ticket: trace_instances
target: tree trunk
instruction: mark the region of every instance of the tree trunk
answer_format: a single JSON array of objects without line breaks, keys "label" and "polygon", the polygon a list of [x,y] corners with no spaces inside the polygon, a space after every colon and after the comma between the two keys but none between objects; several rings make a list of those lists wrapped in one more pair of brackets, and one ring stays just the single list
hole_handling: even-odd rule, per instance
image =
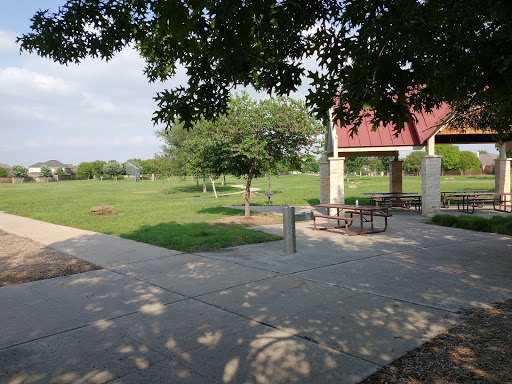
[{"label": "tree trunk", "polygon": [[211,182],[213,191],[214,191],[215,198],[219,198],[218,197],[215,186],[215,181],[210,175],[209,178]]},{"label": "tree trunk", "polygon": [[203,176],[203,193],[207,193],[206,179],[204,175]]},{"label": "tree trunk", "polygon": [[227,176],[223,175],[223,182],[225,192],[227,190],[226,177]]},{"label": "tree trunk", "polygon": [[199,183],[199,179],[200,178],[196,177],[196,189],[199,190],[200,190]]},{"label": "tree trunk", "polygon": [[245,218],[250,218],[250,192],[251,184],[255,169],[256,164],[256,160],[254,160],[249,172],[247,180],[246,188],[244,196],[245,198]]}]

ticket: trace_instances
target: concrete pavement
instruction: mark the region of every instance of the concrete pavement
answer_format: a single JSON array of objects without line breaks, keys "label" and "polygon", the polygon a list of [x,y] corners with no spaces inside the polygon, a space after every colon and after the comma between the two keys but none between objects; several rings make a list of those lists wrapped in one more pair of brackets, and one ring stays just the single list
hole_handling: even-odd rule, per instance
[{"label": "concrete pavement", "polygon": [[[297,223],[297,254],[284,255],[283,241],[188,254],[105,235],[0,213],[0,229],[29,238],[99,265],[106,269],[75,275],[0,288],[0,383],[70,382],[78,383],[355,383],[416,346],[433,337],[461,319],[456,312],[462,307],[483,306],[511,298],[512,282],[512,237],[427,225],[418,213],[398,210],[390,219],[387,233],[350,237],[336,231],[314,231],[310,222]],[[283,233],[280,224],[260,228],[273,233]]]}]

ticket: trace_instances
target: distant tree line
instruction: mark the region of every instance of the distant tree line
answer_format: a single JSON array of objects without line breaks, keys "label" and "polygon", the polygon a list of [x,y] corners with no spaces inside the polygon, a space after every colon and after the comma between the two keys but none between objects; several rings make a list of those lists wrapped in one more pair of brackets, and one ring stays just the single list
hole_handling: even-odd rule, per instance
[{"label": "distant tree line", "polygon": [[[477,155],[470,151],[460,151],[458,147],[453,145],[435,145],[435,155],[442,155],[441,162],[441,169],[445,171],[453,170],[460,171],[462,175],[464,171],[477,170],[481,169],[481,163]],[[426,152],[422,151],[413,151],[403,159],[403,170],[411,172],[421,172],[421,157],[426,155]]]},{"label": "distant tree line", "polygon": [[81,179],[100,178],[107,177],[114,178],[117,176],[126,175],[126,163],[131,163],[137,166],[141,170],[141,174],[156,174],[160,173],[160,170],[155,159],[142,160],[135,158],[134,159],[130,159],[123,163],[121,163],[115,160],[111,160],[107,162],[102,160],[98,160],[90,162],[83,162],[78,165],[73,177],[76,179]]}]

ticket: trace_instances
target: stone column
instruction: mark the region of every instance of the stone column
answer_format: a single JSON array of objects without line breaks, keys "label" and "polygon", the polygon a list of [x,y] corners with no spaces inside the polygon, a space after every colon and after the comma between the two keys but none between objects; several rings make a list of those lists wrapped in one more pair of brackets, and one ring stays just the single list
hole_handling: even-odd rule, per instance
[{"label": "stone column", "polygon": [[425,217],[431,217],[440,212],[440,203],[441,199],[440,186],[441,160],[441,156],[431,155],[421,156],[421,167],[422,189],[422,215]]},{"label": "stone column", "polygon": [[511,180],[510,176],[511,168],[511,163],[512,159],[507,159],[501,160],[495,159],[495,192],[500,193],[511,193]]},{"label": "stone column", "polygon": [[402,185],[402,161],[392,161],[389,165],[389,182],[390,180],[389,189],[389,193],[399,193],[403,192]]},{"label": "stone column", "polygon": [[328,204],[330,201],[330,166],[329,168],[330,163],[328,161],[324,161],[319,163],[320,169],[319,167],[320,185],[320,204]]},{"label": "stone column", "polygon": [[345,158],[343,157],[341,158],[329,158],[329,203],[338,204],[345,204],[344,187],[344,166]]}]

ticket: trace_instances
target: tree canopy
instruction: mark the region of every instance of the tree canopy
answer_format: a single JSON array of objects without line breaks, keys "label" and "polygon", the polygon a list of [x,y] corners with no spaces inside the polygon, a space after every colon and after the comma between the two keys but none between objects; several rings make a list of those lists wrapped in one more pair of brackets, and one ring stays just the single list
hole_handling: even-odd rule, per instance
[{"label": "tree canopy", "polygon": [[51,169],[46,165],[42,164],[40,168],[40,171],[37,176],[42,178],[44,177],[46,178],[53,177],[53,173]]},{"label": "tree canopy", "polygon": [[110,161],[103,165],[103,172],[107,175],[111,176],[113,178],[117,181],[117,176],[123,173],[124,170],[122,165],[117,161],[113,160]]},{"label": "tree canopy", "polygon": [[[255,89],[283,95],[297,89],[306,76],[310,82],[307,103],[323,116],[338,94],[342,100],[335,116],[344,123],[355,123],[356,130],[364,114],[371,111],[373,122],[393,123],[398,131],[412,117],[410,111],[428,111],[444,102],[450,104],[458,114],[454,122],[464,122],[469,115],[478,124],[509,132],[512,121],[512,4],[509,0],[482,1],[478,0],[333,0],[318,1],[308,0],[217,1],[197,0],[163,1],[155,0],[69,0],[56,13],[41,9],[33,16],[31,31],[18,38],[22,49],[54,60],[62,64],[77,63],[87,57],[98,57],[108,60],[125,46],[134,46],[146,62],[145,73],[150,81],[167,80],[173,77],[179,63],[187,69],[188,85],[164,91],[157,94],[158,108],[153,121],[171,123],[177,115],[189,128],[194,120],[217,118],[227,110],[231,90],[238,85],[252,85]],[[307,59],[318,63],[318,68],[305,69]]]},{"label": "tree canopy", "polygon": [[25,167],[21,165],[14,165],[11,170],[11,176],[15,178],[26,178],[28,175],[28,169]]},{"label": "tree canopy", "polygon": [[421,157],[426,155],[426,152],[422,151],[414,151],[409,154],[408,154],[404,160],[403,164],[403,168],[405,171],[416,172],[420,172],[421,170]]},{"label": "tree canopy", "polygon": [[459,167],[461,171],[469,170],[473,170],[475,171],[480,169],[481,167],[481,162],[476,154],[470,151],[461,151],[460,154],[460,163]]},{"label": "tree canopy", "polygon": [[460,170],[460,152],[458,147],[453,145],[447,144],[440,145],[435,145],[435,155],[442,155],[441,162],[441,169],[446,170]]},{"label": "tree canopy", "polygon": [[201,173],[205,173],[213,178],[224,173],[229,173],[247,179],[245,195],[245,216],[249,218],[250,190],[252,180],[267,173],[273,173],[278,170],[283,161],[288,161],[297,164],[307,159],[307,152],[315,143],[316,136],[321,132],[321,126],[317,120],[311,116],[310,112],[303,103],[286,97],[281,97],[255,101],[249,98],[248,93],[243,93],[232,98],[229,105],[228,113],[215,121],[202,120],[195,123],[194,129],[197,133],[192,146],[195,150],[191,162]]}]

